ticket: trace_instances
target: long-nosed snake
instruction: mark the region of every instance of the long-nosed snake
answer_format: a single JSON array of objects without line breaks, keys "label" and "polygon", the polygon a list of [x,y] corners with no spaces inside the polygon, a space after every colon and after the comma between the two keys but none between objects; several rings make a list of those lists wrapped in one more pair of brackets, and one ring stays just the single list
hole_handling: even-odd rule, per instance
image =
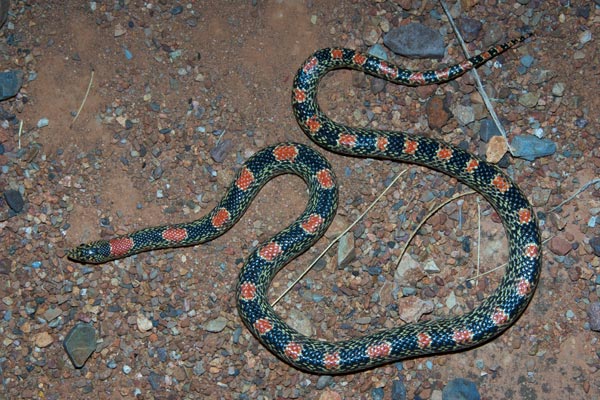
[{"label": "long-nosed snake", "polygon": [[101,263],[149,250],[194,245],[209,241],[225,232],[237,222],[262,186],[276,175],[286,173],[298,174],[307,182],[310,195],[308,206],[299,218],[288,227],[258,247],[247,259],[240,273],[237,289],[239,314],[248,328],[269,350],[282,359],[300,369],[315,373],[347,373],[410,357],[457,350],[477,345],[499,334],[517,319],[531,299],[539,278],[541,252],[538,226],[532,206],[516,185],[498,168],[455,146],[436,140],[404,133],[352,128],[334,122],[322,113],[316,101],[317,87],[320,79],[332,69],[351,68],[400,84],[415,86],[448,81],[481,64],[523,41],[525,36],[490,49],[457,65],[438,71],[413,72],[402,69],[383,60],[348,49],[330,48],[319,50],[308,58],[295,77],[292,98],[293,110],[300,126],[313,141],[331,151],[352,155],[398,160],[428,166],[461,180],[485,196],[495,208],[502,219],[509,240],[509,263],[500,284],[494,293],[469,313],[456,317],[405,325],[359,338],[331,343],[309,338],[292,329],[277,316],[267,300],[266,294],[272,278],[285,264],[308,248],[322,236],[334,217],[337,204],[337,191],[334,174],[327,160],[307,146],[295,143],[283,143],[268,147],[258,152],[243,165],[220,203],[207,216],[192,222],[144,229],[128,235],[81,245],[68,253],[69,258],[84,263]]}]

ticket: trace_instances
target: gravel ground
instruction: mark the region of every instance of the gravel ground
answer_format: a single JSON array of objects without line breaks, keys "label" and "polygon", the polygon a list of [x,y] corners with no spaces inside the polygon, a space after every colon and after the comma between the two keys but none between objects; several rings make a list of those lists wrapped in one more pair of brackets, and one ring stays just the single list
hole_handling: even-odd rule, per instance
[{"label": "gravel ground", "polygon": [[[494,341],[465,352],[409,360],[346,376],[318,376],[299,372],[271,355],[241,324],[233,295],[238,271],[249,251],[295,218],[308,200],[300,178],[278,177],[265,186],[245,216],[228,234],[206,245],[169,251],[156,251],[97,266],[80,265],[65,258],[65,251],[77,244],[150,226],[196,219],[214,207],[242,162],[262,147],[285,140],[310,143],[295,122],[290,107],[291,80],[303,60],[316,49],[334,45],[370,50],[392,29],[415,21],[441,33],[446,54],[440,60],[403,58],[383,48],[391,60],[411,69],[430,69],[462,60],[462,51],[438,2],[410,0],[176,2],[127,0],[86,2],[67,0],[63,2],[12,1],[8,20],[0,33],[1,69],[23,71],[24,83],[16,97],[0,102],[0,337],[0,398],[49,399],[104,398],[327,399],[453,399],[456,387],[471,391],[468,398],[499,399],[600,399],[599,293],[600,287],[600,70],[600,6],[591,1],[465,0],[449,4],[473,52],[517,35],[525,26],[536,32],[531,40],[478,70],[511,142],[518,136],[543,138],[557,147],[546,156],[531,160],[506,156],[499,161],[532,201],[539,216],[544,243],[542,279],[531,304],[516,324]],[[421,167],[328,154],[340,183],[340,208],[330,233],[277,276],[270,293],[274,300],[342,229],[354,221],[402,170],[409,169],[350,235],[347,260],[332,249],[277,305],[275,310],[300,331],[329,340],[354,337],[415,320],[457,315],[473,308],[498,285],[507,253],[504,232],[495,211],[475,194],[448,203],[421,227],[398,267],[403,245],[431,209],[468,188],[446,176]],[[458,144],[483,156],[493,157],[493,141],[487,142],[488,115],[469,75],[444,85],[418,88],[397,87],[350,71],[338,71],[323,79],[319,96],[323,109],[337,120],[352,125],[417,132]],[[81,113],[75,118],[91,79],[92,85]],[[85,344],[96,349],[86,360]],[[64,347],[75,353],[76,368]]]}]

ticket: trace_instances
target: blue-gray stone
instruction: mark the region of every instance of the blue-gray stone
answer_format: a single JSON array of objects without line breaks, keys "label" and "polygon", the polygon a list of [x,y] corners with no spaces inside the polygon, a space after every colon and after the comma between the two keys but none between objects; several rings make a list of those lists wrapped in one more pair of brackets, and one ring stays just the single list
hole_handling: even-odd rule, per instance
[{"label": "blue-gray stone", "polygon": [[388,60],[388,57],[386,52],[384,48],[379,44],[375,44],[368,50],[368,54],[372,56],[374,56],[384,60]]},{"label": "blue-gray stone", "polygon": [[519,157],[529,161],[533,161],[538,158],[554,154],[556,151],[557,146],[554,142],[548,139],[543,139],[530,135],[520,135],[514,137],[511,143],[512,153],[515,157]]},{"label": "blue-gray stone", "polygon": [[193,371],[194,375],[199,376],[204,374],[205,373],[205,369],[203,365],[203,361],[197,361],[194,367],[193,366]]},{"label": "blue-gray stone", "polygon": [[374,387],[371,391],[371,398],[374,400],[383,400],[384,396],[384,392],[383,388],[379,387],[375,388]]},{"label": "blue-gray stone", "polygon": [[390,30],[384,37],[384,44],[395,53],[408,57],[415,58],[433,58],[442,59],[445,53],[445,49],[442,35],[439,32],[424,25],[416,23],[411,23]]},{"label": "blue-gray stone", "polygon": [[321,375],[318,379],[316,385],[316,389],[318,390],[322,390],[325,388],[332,382],[333,378],[332,376],[328,375]]},{"label": "blue-gray stone", "polygon": [[158,357],[161,362],[166,362],[167,360],[167,352],[166,348],[163,347],[159,347],[156,352],[156,353]]},{"label": "blue-gray stone", "polygon": [[575,121],[575,125],[579,128],[583,129],[584,128],[588,125],[589,121],[584,118],[577,118]]},{"label": "blue-gray stone", "polygon": [[161,375],[158,374],[151,370],[148,379],[148,381],[150,384],[153,390],[158,390],[160,387],[161,383],[163,379]]},{"label": "blue-gray stone", "polygon": [[534,57],[530,55],[526,55],[522,57],[521,57],[520,61],[521,65],[522,65],[527,68],[531,67],[534,61]]},{"label": "blue-gray stone", "polygon": [[447,384],[442,391],[442,400],[481,400],[481,397],[476,387],[475,383],[463,378],[456,378]]},{"label": "blue-gray stone", "polygon": [[407,391],[403,381],[399,380],[395,380],[394,382],[393,380],[391,395],[392,400],[406,400],[407,398]]},{"label": "blue-gray stone", "polygon": [[0,100],[4,100],[12,97],[16,95],[20,89],[23,83],[23,72],[18,70],[9,70],[11,71],[0,72]]},{"label": "blue-gray stone", "polygon": [[176,6],[171,9],[170,12],[173,15],[177,15],[182,13],[183,12],[183,8],[180,4],[179,6]]}]

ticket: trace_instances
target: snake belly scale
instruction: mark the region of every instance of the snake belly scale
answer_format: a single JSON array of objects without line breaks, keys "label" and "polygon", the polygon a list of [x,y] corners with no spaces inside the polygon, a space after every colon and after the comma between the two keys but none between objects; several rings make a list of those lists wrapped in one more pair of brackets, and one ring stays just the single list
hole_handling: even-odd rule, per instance
[{"label": "snake belly scale", "polygon": [[413,72],[402,69],[385,61],[350,49],[332,48],[318,50],[306,60],[295,77],[292,96],[293,111],[301,128],[318,145],[331,151],[349,155],[387,159],[419,164],[438,170],[462,181],[483,195],[493,206],[501,217],[509,242],[509,262],[498,288],[475,309],[460,316],[405,325],[365,336],[337,342],[326,342],[304,336],[287,325],[274,311],[267,300],[267,291],[273,277],[289,261],[307,249],[322,236],[334,217],[337,204],[337,190],[334,173],[326,159],[306,145],[295,143],[282,143],[260,150],[243,165],[221,201],[207,216],[192,222],[148,228],[120,237],[80,245],[66,254],[73,260],[86,263],[101,263],[149,250],[194,245],[209,241],[222,234],[237,222],[262,186],[276,175],[290,173],[301,176],[308,185],[310,199],[304,212],[292,224],[258,247],[250,254],[240,272],[237,288],[239,314],[247,327],[270,351],[289,364],[312,373],[349,373],[411,357],[454,351],[478,345],[498,335],[516,320],[528,304],[538,283],[541,266],[541,244],[537,221],[532,207],[526,197],[507,175],[498,168],[455,146],[433,139],[401,132],[372,130],[345,126],[329,119],[320,109],[316,100],[318,83],[323,76],[333,69],[352,68],[399,84],[414,86],[446,82],[481,64],[525,40],[526,35],[445,69],[433,71]]}]

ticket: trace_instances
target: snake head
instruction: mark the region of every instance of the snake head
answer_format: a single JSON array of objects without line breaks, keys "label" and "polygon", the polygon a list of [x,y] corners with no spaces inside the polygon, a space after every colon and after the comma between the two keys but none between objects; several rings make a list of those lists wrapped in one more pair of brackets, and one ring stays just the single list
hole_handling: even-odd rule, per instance
[{"label": "snake head", "polygon": [[110,253],[110,244],[106,241],[97,241],[92,243],[82,244],[67,252],[67,257],[72,260],[82,263],[97,264],[111,260]]}]

